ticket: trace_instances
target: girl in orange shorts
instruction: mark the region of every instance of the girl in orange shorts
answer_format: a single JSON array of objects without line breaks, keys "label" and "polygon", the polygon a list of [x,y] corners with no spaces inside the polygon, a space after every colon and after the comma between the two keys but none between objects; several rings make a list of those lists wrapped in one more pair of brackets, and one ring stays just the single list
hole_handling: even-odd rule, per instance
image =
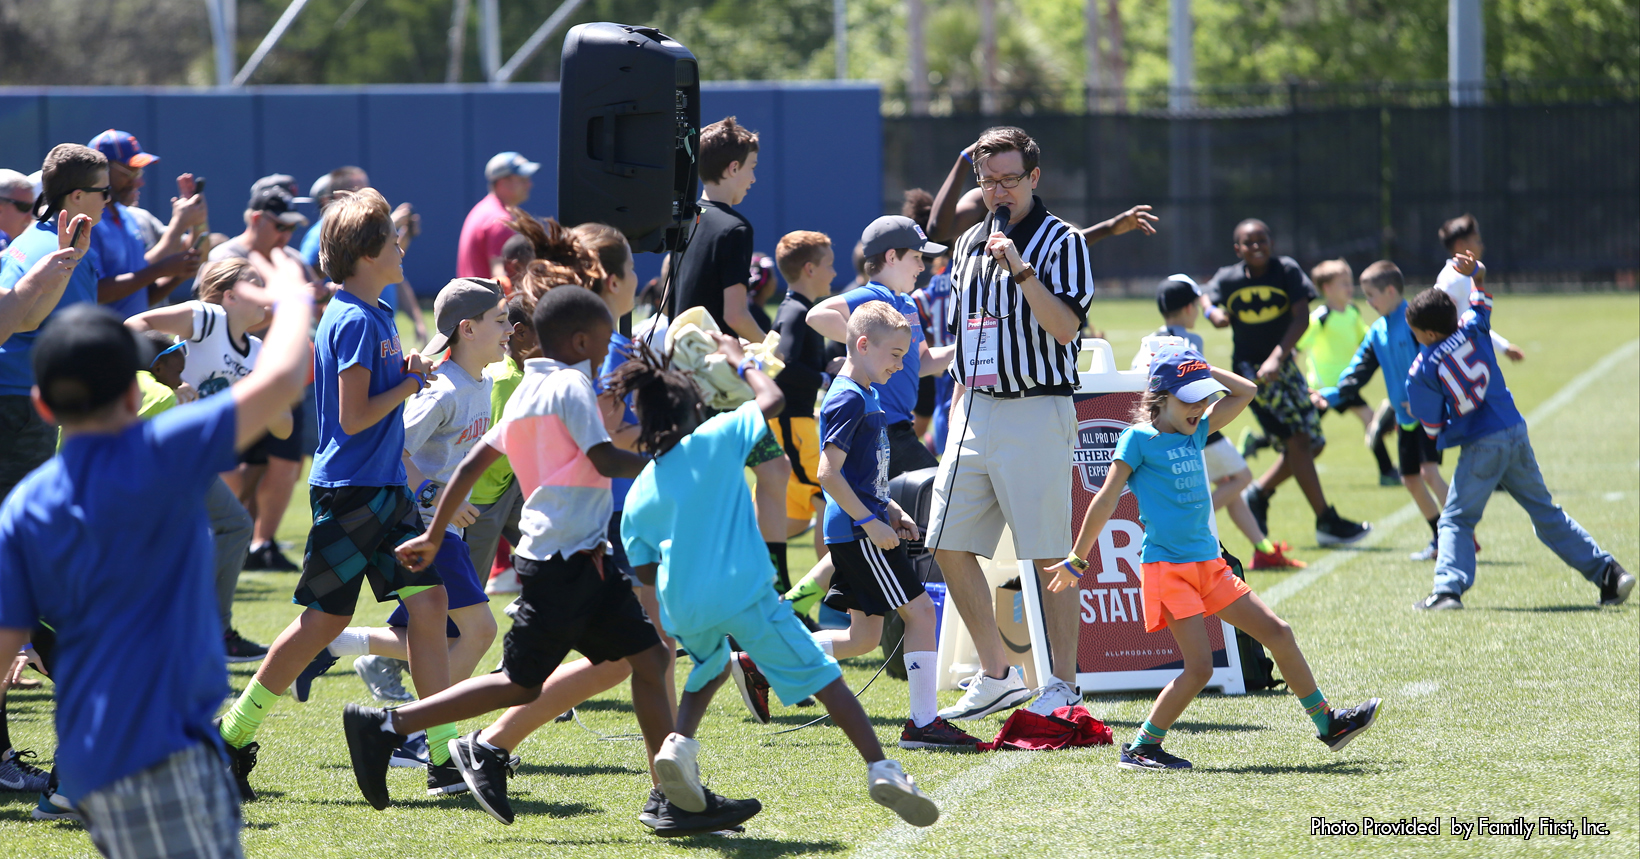
[{"label": "girl in orange shorts", "polygon": [[1147,632],[1170,629],[1183,656],[1184,670],[1162,690],[1133,742],[1122,746],[1118,766],[1137,770],[1190,768],[1191,763],[1161,750],[1167,731],[1212,677],[1212,664],[1206,619],[1216,615],[1268,647],[1288,686],[1313,721],[1318,739],[1336,752],[1373,723],[1380,701],[1376,697],[1350,709],[1331,709],[1315,681],[1290,626],[1278,617],[1228,568],[1210,524],[1214,509],[1201,451],[1209,434],[1223,428],[1251,402],[1257,389],[1251,381],[1209,365],[1194,349],[1172,346],[1158,353],[1151,364],[1148,390],[1136,409],[1132,425],[1122,432],[1106,479],[1088,509],[1071,555],[1058,565],[1049,590],[1057,593],[1080,578],[1089,565],[1084,559],[1114,511],[1125,487],[1135,492],[1145,530],[1141,555],[1142,591]]}]

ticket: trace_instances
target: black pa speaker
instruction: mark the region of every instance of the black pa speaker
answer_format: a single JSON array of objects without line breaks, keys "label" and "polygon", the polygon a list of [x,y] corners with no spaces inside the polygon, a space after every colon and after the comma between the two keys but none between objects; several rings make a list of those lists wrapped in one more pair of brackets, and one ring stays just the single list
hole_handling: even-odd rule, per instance
[{"label": "black pa speaker", "polygon": [[623,231],[634,252],[660,252],[676,247],[696,213],[700,113],[698,64],[690,50],[655,29],[602,22],[577,25],[566,34],[560,77],[559,221],[567,226],[588,222],[603,222]]}]

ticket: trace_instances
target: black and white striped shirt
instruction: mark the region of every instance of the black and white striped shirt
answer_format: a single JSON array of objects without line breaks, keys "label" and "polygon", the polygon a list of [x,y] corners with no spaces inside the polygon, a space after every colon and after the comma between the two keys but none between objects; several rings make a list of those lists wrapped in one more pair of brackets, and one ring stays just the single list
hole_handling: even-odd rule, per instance
[{"label": "black and white striped shirt", "polygon": [[[949,302],[947,329],[957,340],[957,354],[951,366],[956,380],[977,390],[999,393],[1016,393],[1040,386],[1076,385],[1080,337],[1062,346],[1038,323],[1022,289],[1011,279],[1005,262],[988,263],[993,258],[985,252],[989,218],[965,232],[953,247],[952,284],[954,301]],[[1036,270],[1039,281],[1057,298],[1067,304],[1085,324],[1089,305],[1095,291],[1087,244],[1080,233],[1047,211],[1040,198],[1035,197],[1029,214],[1007,231],[1023,260]],[[969,321],[983,315],[997,318],[995,327],[982,330],[986,348],[994,337],[997,346],[998,380],[995,386],[970,386],[966,373],[972,357],[965,352],[979,345],[978,335],[972,339],[961,336]]]}]

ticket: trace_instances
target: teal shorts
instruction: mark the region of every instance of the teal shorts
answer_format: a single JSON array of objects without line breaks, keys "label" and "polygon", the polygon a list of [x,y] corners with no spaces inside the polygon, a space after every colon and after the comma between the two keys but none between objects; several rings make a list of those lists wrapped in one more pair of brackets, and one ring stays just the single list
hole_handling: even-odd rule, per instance
[{"label": "teal shorts", "polygon": [[757,602],[715,626],[674,637],[695,663],[686,681],[685,691],[697,692],[725,671],[730,654],[726,636],[733,636],[737,644],[750,655],[782,702],[789,706],[810,696],[842,677],[835,660],[824,652],[788,605],[769,588]]}]

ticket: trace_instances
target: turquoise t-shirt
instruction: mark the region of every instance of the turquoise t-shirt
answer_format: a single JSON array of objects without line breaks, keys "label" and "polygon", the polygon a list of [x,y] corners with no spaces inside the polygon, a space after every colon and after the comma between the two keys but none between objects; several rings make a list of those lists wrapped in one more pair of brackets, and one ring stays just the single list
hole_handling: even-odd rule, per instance
[{"label": "turquoise t-shirt", "polygon": [[646,465],[628,491],[621,526],[622,540],[631,565],[658,564],[657,593],[663,627],[677,636],[716,626],[762,599],[773,585],[775,571],[757,525],[753,500],[744,478],[745,458],[769,428],[755,401],[709,419],[671,449]]},{"label": "turquoise t-shirt", "polygon": [[1220,557],[1220,549],[1212,528],[1213,512],[1211,486],[1207,480],[1202,452],[1209,434],[1208,423],[1204,416],[1193,435],[1158,432],[1150,423],[1130,426],[1119,435],[1114,456],[1134,469],[1127,483],[1137,497],[1141,524],[1145,525],[1141,562],[1195,563]]}]

